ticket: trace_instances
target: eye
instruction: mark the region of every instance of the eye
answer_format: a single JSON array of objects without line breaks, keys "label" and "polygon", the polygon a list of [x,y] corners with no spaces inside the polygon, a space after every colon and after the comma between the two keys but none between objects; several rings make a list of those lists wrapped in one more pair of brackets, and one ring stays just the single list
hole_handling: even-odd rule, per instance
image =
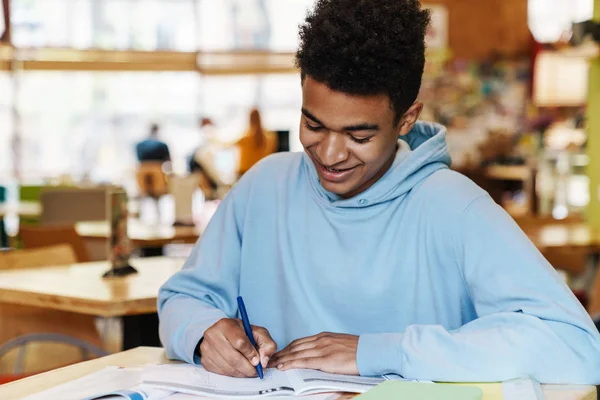
[{"label": "eye", "polygon": [[366,143],[371,140],[372,136],[365,138],[357,138],[351,135],[348,136],[355,142],[361,144]]},{"label": "eye", "polygon": [[323,129],[321,126],[315,126],[311,125],[307,122],[305,120],[304,124],[306,128],[312,131],[319,131]]}]

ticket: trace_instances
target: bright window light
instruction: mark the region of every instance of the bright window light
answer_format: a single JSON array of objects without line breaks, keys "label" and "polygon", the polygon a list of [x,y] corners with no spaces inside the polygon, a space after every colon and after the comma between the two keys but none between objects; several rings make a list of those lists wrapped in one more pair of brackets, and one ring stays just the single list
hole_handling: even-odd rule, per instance
[{"label": "bright window light", "polygon": [[579,22],[591,19],[593,15],[593,0],[528,0],[528,24],[531,31],[536,40],[541,43],[550,43],[557,42],[564,34],[570,34],[573,22]]}]

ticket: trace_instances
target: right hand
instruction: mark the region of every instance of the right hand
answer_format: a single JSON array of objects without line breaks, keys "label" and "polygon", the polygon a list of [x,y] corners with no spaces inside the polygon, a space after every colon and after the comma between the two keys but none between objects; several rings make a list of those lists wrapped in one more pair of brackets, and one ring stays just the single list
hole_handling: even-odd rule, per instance
[{"label": "right hand", "polygon": [[270,358],[277,351],[277,346],[266,329],[258,326],[251,326],[253,334],[258,350],[253,346],[245,333],[242,321],[238,319],[221,319],[205,331],[204,337],[200,345],[201,364],[208,371],[223,375],[234,377],[257,377],[255,366],[260,362],[263,368],[266,368]]}]

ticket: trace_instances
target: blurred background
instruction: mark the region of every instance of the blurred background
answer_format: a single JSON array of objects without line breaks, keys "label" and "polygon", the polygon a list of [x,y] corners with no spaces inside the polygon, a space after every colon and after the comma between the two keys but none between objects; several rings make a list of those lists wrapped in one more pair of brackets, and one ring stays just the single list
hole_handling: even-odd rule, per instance
[{"label": "blurred background", "polygon": [[[147,137],[152,124],[159,125],[158,137],[170,148],[170,173],[181,176],[189,172],[189,158],[194,150],[210,141],[220,146],[214,153],[218,173],[233,179],[239,160],[234,144],[247,130],[249,109],[260,109],[264,128],[277,133],[283,143],[279,150],[301,151],[297,135],[301,95],[298,75],[292,63],[297,43],[297,28],[314,0],[3,0],[4,31],[0,48],[0,183],[7,187],[7,200],[17,199],[18,185],[78,184],[107,184],[123,186],[134,198],[140,192],[134,176],[138,163],[134,145]],[[492,177],[510,174],[514,184],[501,188],[494,182],[485,183],[498,201],[517,214],[530,212],[562,218],[583,212],[590,201],[590,178],[586,171],[590,161],[586,112],[589,108],[589,62],[597,52],[597,47],[583,45],[594,40],[577,28],[593,18],[594,0],[560,1],[446,1],[431,2],[433,21],[428,39],[428,65],[420,98],[426,107],[423,119],[444,123],[450,130],[449,141],[455,168]],[[514,167],[510,169],[489,170],[494,164]]]},{"label": "blurred background", "polygon": [[[129,241],[120,248],[136,256],[185,257],[214,212],[220,200],[243,173],[261,158],[276,151],[303,151],[298,139],[301,101],[300,79],[292,61],[298,42],[298,26],[315,0],[0,0],[0,244],[11,253],[66,244],[76,251],[73,262],[114,261],[120,239]],[[432,10],[432,23],[427,38],[427,63],[420,98],[426,105],[421,119],[443,123],[448,129],[448,142],[454,168],[480,184],[508,212],[566,280],[592,315],[600,315],[600,281],[595,271],[600,254],[600,120],[600,0],[431,0],[422,3]],[[124,239],[119,237],[115,218],[126,219]],[[65,264],[48,258],[40,266]],[[151,290],[156,290],[167,276],[160,275]],[[126,203],[125,212],[118,205],[119,201]]]}]

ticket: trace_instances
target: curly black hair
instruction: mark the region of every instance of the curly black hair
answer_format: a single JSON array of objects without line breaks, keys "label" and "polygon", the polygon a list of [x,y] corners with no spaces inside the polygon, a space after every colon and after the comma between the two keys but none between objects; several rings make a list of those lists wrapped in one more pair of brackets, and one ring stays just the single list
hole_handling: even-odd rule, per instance
[{"label": "curly black hair", "polygon": [[411,106],[419,93],[425,60],[425,34],[430,21],[430,11],[422,8],[418,0],[317,0],[313,10],[309,11],[304,24],[300,25],[300,45],[296,55],[296,65],[300,70],[302,79],[307,76],[326,85],[332,90],[357,95],[370,95],[387,94],[398,120]]}]

